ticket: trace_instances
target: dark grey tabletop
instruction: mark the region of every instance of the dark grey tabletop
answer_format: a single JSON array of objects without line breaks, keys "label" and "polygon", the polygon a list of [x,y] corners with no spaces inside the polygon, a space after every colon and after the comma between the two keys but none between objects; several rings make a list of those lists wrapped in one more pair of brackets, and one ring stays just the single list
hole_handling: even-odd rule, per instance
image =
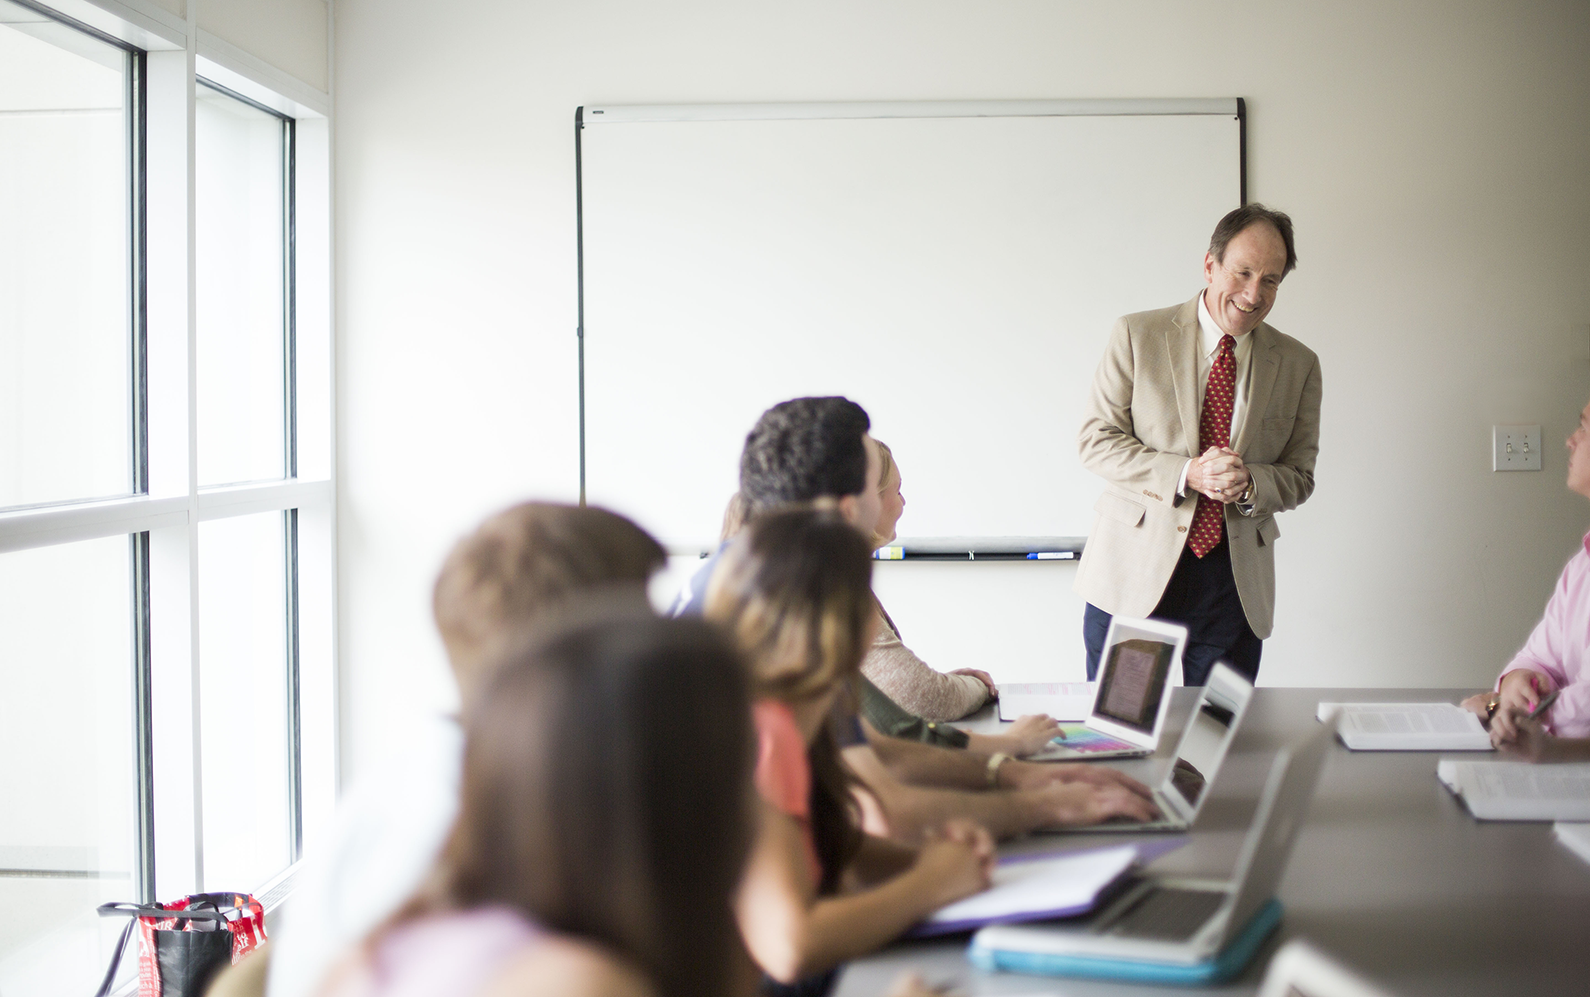
[{"label": "dark grey tabletop", "polygon": [[[1304,937],[1395,994],[1407,995],[1590,994],[1590,867],[1554,840],[1550,823],[1483,823],[1475,821],[1434,775],[1441,752],[1351,752],[1335,744],[1278,895],[1286,908],[1282,926],[1243,976],[1205,993],[1254,994],[1276,945],[1293,937]],[[1473,690],[1417,689],[1260,689],[1186,845],[1150,865],[1157,872],[1228,877],[1275,749],[1312,728],[1318,701],[1456,701]],[[898,945],[848,966],[835,993],[840,997],[881,997],[898,972],[915,968],[932,983],[951,984],[961,994],[1082,996],[1165,993],[1165,988],[978,972],[963,957],[968,935]],[[1194,690],[1177,688],[1159,751],[1149,759],[1119,764],[1122,769],[1152,785],[1160,780],[1195,697]],[[1142,840],[1142,835],[1035,835],[1003,845],[1005,853]],[[990,715],[967,725],[988,730],[1000,725]]]}]

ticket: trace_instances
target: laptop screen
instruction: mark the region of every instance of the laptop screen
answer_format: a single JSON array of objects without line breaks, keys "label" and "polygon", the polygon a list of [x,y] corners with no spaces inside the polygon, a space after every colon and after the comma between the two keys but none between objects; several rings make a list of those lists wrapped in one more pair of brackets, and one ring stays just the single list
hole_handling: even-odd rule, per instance
[{"label": "laptop screen", "polygon": [[1144,638],[1132,638],[1119,641],[1107,649],[1093,712],[1095,716],[1104,717],[1145,734],[1153,734],[1175,647],[1174,643]]},{"label": "laptop screen", "polygon": [[1196,808],[1214,779],[1234,737],[1238,724],[1252,694],[1252,685],[1244,678],[1223,665],[1217,665],[1206,685],[1182,735],[1165,789],[1179,795],[1189,807]]}]

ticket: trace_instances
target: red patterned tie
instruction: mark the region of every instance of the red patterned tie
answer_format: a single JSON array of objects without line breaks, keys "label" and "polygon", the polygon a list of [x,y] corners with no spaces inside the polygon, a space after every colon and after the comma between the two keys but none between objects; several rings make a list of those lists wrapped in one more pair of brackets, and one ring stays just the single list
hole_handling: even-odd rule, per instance
[{"label": "red patterned tie", "polygon": [[[1230,447],[1230,430],[1234,406],[1235,369],[1234,338],[1228,334],[1222,336],[1208,378],[1200,421],[1199,454],[1205,453],[1210,447]],[[1223,534],[1223,504],[1200,493],[1197,500],[1188,543],[1194,554],[1201,559],[1221,541]]]}]

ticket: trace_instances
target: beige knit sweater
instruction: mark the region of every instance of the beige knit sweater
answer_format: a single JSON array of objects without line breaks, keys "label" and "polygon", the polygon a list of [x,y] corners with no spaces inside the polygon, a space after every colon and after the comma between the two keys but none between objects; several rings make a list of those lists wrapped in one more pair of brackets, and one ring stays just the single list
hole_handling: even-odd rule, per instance
[{"label": "beige knit sweater", "polygon": [[880,609],[882,626],[861,667],[863,674],[905,710],[929,720],[942,721],[959,719],[981,708],[989,698],[987,688],[981,680],[969,675],[946,674],[933,669],[902,643],[890,618]]}]

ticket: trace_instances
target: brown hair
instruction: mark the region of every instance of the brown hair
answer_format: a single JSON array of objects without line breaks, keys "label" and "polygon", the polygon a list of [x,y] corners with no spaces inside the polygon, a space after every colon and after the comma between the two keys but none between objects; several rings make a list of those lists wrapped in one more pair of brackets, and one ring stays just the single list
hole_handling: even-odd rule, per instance
[{"label": "brown hair", "polygon": [[604,509],[543,502],[524,502],[491,516],[453,548],[442,565],[433,593],[433,613],[462,692],[467,700],[483,679],[482,663],[503,649],[511,634],[575,594],[616,586],[643,586],[654,572],[666,563],[666,553],[656,540],[629,519]]},{"label": "brown hair", "polygon": [[643,970],[661,997],[729,994],[741,945],[730,905],[751,842],[750,779],[754,751],[745,663],[718,629],[700,620],[664,620],[631,611],[598,616],[522,644],[505,656],[467,712],[460,814],[428,886],[397,920],[433,911],[503,904],[518,909],[544,928],[594,940]]},{"label": "brown hair", "polygon": [[1262,222],[1274,227],[1283,240],[1286,256],[1282,277],[1291,272],[1297,264],[1292,221],[1287,214],[1270,209],[1257,201],[1232,210],[1220,219],[1212,235],[1208,251],[1217,262],[1222,262],[1225,252],[1233,238],[1251,225]]},{"label": "brown hair", "polygon": [[[705,617],[723,625],[749,659],[755,695],[795,703],[822,695],[838,684],[851,691],[867,649],[864,641],[875,606],[870,586],[872,562],[865,538],[836,511],[817,508],[791,508],[764,514],[748,524],[724,552],[707,590]],[[860,846],[859,818],[849,791],[853,778],[840,757],[831,732],[826,726],[807,749],[813,776],[810,801],[813,836],[823,868],[820,893],[837,892],[840,876]]]}]

